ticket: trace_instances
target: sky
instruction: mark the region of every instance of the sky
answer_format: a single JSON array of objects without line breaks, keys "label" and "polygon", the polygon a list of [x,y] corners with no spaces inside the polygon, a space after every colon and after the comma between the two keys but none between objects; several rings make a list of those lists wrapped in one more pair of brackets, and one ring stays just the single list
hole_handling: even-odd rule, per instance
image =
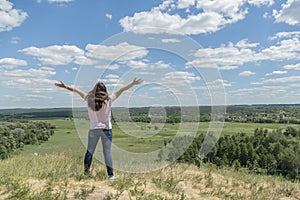
[{"label": "sky", "polygon": [[136,107],[141,106],[206,105],[225,104],[229,105],[252,104],[289,104],[300,103],[300,0],[154,0],[150,1],[124,0],[25,0],[0,0],[0,79],[1,89],[0,108],[37,108],[82,106],[86,103],[70,92],[54,86],[56,80],[88,92],[98,80],[104,82],[111,93],[126,85],[136,77],[144,79],[144,84],[136,86],[123,94],[115,103],[116,106]]}]

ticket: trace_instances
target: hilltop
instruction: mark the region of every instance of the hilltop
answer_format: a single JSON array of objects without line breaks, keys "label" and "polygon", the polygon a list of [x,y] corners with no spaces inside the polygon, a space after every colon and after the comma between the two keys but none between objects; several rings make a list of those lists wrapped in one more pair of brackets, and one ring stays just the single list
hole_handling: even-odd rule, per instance
[{"label": "hilltop", "polygon": [[92,173],[90,177],[85,177],[82,172],[83,155],[85,150],[78,136],[71,120],[50,120],[56,127],[55,133],[48,141],[39,145],[27,145],[19,155],[15,155],[7,159],[0,161],[0,199],[117,199],[162,199],[166,200],[173,199],[256,199],[280,199],[285,200],[300,199],[299,183],[295,182],[294,183],[281,177],[254,174],[245,169],[241,168],[237,170],[233,168],[227,167],[218,168],[214,165],[206,163],[201,163],[200,167],[188,164],[183,164],[175,163],[163,169],[153,172],[137,174],[132,174],[119,171],[115,171],[118,179],[112,182],[107,180],[105,168],[101,163],[95,160],[92,166]]}]

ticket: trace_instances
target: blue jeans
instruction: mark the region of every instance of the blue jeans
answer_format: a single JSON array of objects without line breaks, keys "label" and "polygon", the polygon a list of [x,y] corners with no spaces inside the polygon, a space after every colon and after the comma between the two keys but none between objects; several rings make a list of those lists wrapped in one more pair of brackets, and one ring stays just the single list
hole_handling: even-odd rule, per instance
[{"label": "blue jeans", "polygon": [[89,173],[89,170],[92,162],[92,158],[98,142],[101,136],[101,140],[103,149],[103,153],[107,170],[107,172],[109,176],[113,176],[113,172],[112,159],[111,152],[112,134],[112,130],[110,129],[91,129],[90,131],[89,129],[88,141],[88,145],[84,160],[84,167],[85,173]]}]

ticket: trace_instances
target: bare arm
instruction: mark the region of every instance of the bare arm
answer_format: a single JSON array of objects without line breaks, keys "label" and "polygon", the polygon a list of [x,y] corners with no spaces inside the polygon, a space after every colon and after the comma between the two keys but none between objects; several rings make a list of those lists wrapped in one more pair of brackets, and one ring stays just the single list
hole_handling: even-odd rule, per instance
[{"label": "bare arm", "polygon": [[82,91],[76,88],[66,85],[61,81],[57,83],[54,84],[58,87],[63,88],[64,88],[70,91],[75,92],[81,96],[83,99],[85,94],[83,91]]},{"label": "bare arm", "polygon": [[116,98],[117,98],[125,91],[129,89],[135,85],[141,84],[143,81],[142,79],[137,79],[135,78],[132,82],[118,90],[118,91],[115,92]]}]

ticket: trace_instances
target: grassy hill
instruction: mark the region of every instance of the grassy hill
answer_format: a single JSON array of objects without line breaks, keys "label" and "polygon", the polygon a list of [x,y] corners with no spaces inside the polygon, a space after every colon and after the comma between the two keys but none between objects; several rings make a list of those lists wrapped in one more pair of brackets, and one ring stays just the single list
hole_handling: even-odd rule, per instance
[{"label": "grassy hill", "polygon": [[[192,165],[184,164],[174,164],[154,172],[133,174],[116,171],[119,180],[113,181],[107,181],[105,166],[99,162],[95,160],[92,166],[92,175],[88,177],[83,176],[83,158],[85,149],[79,138],[72,120],[57,119],[49,121],[57,127],[55,133],[48,142],[37,145],[25,146],[24,150],[19,154],[8,159],[0,161],[0,199],[119,199],[177,199],[278,199],[300,199],[300,189],[299,183],[294,183],[280,177],[252,174],[245,170],[241,169],[237,171],[231,168],[217,168],[213,165],[203,163],[200,168]],[[133,147],[125,143],[121,132],[116,128],[114,133],[116,138],[116,143],[128,149]],[[241,128],[235,127],[228,123],[225,127],[225,133],[238,132]],[[250,132],[255,126],[244,126],[243,131]],[[139,148],[138,141],[134,141],[134,147]],[[158,141],[152,140],[151,146],[153,142],[159,146]],[[274,124],[268,128],[276,128]]]}]

